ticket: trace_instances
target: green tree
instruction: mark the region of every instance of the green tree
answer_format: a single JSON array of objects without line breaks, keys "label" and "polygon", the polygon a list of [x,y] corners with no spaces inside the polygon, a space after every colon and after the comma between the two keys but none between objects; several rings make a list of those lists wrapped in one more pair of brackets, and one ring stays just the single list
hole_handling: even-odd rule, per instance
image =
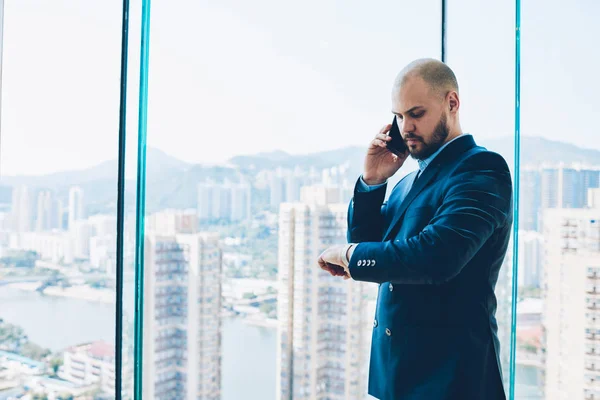
[{"label": "green tree", "polygon": [[105,279],[100,279],[102,280],[97,280],[89,282],[90,287],[100,289],[106,288],[107,287],[107,283]]},{"label": "green tree", "polygon": [[36,252],[32,251],[18,250],[12,250],[7,256],[0,258],[0,265],[4,265],[16,267],[29,268],[33,268],[37,259],[40,257]]},{"label": "green tree", "polygon": [[264,302],[260,304],[259,308],[261,312],[268,315],[275,311],[277,307],[275,303],[266,303]]},{"label": "green tree", "polygon": [[21,351],[21,355],[25,357],[40,361],[51,353],[48,349],[45,349],[40,346],[30,342],[27,342],[22,346]]},{"label": "green tree", "polygon": [[277,292],[277,291],[274,287],[270,286],[268,286],[267,289],[267,293],[270,294],[276,294]]},{"label": "green tree", "polygon": [[53,375],[56,377],[60,368],[63,364],[64,362],[62,358],[60,358],[56,357],[58,358],[53,358],[50,362],[50,366],[53,372]]},{"label": "green tree", "polygon": [[24,330],[20,327],[7,323],[0,322],[0,343],[5,343],[19,340],[25,336]]}]

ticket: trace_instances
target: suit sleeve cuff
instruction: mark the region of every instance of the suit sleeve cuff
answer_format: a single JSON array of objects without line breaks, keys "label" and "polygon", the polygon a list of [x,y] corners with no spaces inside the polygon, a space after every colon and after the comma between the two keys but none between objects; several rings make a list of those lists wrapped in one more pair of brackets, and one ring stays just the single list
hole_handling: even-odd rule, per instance
[{"label": "suit sleeve cuff", "polygon": [[358,192],[368,192],[373,191],[377,189],[386,185],[387,184],[387,180],[383,183],[375,185],[369,185],[366,183],[361,175],[359,179],[359,181],[356,188]]},{"label": "suit sleeve cuff", "polygon": [[373,258],[366,257],[367,253],[364,251],[364,247],[361,243],[357,243],[354,247],[350,257],[348,269],[353,280],[358,281],[381,283],[385,281],[382,277],[376,276],[378,272],[382,272],[380,268],[374,268],[376,265],[376,260]]}]

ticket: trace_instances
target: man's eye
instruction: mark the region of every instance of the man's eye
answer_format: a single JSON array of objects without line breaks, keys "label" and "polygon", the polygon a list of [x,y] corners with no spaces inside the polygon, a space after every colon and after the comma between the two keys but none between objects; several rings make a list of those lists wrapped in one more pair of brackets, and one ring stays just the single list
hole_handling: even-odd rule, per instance
[{"label": "man's eye", "polygon": [[413,114],[410,116],[413,118],[419,118],[423,116],[424,114],[424,112],[419,113]]}]

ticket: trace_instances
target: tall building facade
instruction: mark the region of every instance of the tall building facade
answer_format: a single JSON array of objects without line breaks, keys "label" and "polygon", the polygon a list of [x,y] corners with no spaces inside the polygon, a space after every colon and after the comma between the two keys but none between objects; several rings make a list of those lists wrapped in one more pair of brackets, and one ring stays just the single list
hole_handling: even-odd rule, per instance
[{"label": "tall building facade", "polygon": [[89,239],[89,255],[90,265],[95,268],[97,268],[109,274],[114,274],[116,267],[116,241],[114,235],[106,235],[102,236],[94,236]]},{"label": "tall building facade", "polygon": [[539,167],[527,166],[522,169],[521,173],[520,218],[519,216],[520,229],[542,231],[543,225],[539,215],[547,208],[581,208],[586,206],[587,202],[588,190],[600,187],[600,170],[598,166],[588,167],[575,164],[570,165],[562,164],[555,165],[543,165]]},{"label": "tall building facade", "polygon": [[58,207],[51,191],[43,190],[38,193],[37,202],[37,213],[35,230],[38,232],[48,231],[58,227]]},{"label": "tall building facade", "polygon": [[90,240],[94,235],[92,226],[88,220],[80,219],[70,222],[69,232],[71,247],[74,257],[80,259],[89,259],[90,255]]},{"label": "tall building facade", "polygon": [[209,181],[198,184],[198,203],[197,210],[200,221],[213,221],[222,220],[230,222],[239,222],[250,218],[251,210],[251,188],[250,184],[246,182],[234,183],[227,181],[223,183],[216,183]]},{"label": "tall building facade", "polygon": [[68,213],[68,228],[71,229],[74,225],[75,221],[81,220],[85,218],[84,197],[84,193],[82,188],[78,187],[73,187],[69,190]]},{"label": "tall building facade", "polygon": [[577,165],[569,165],[559,164],[558,166],[542,167],[540,171],[541,177],[541,205],[542,209],[549,208],[581,208],[586,206],[588,189],[600,187],[600,170],[596,167],[585,167]]},{"label": "tall building facade", "polygon": [[600,398],[600,207],[586,209],[546,209],[543,214],[544,224],[544,297],[543,326],[545,350],[545,393],[548,398],[563,400],[579,398],[588,399]]},{"label": "tall building facade", "polygon": [[347,400],[366,398],[368,358],[372,325],[372,315],[368,316],[369,284],[333,277],[320,269],[316,261],[320,253],[329,245],[346,243],[347,215],[347,204],[339,203],[339,190],[335,188],[309,186],[302,188],[302,203],[281,203],[279,218],[279,248],[278,253],[279,275],[278,312],[279,326],[277,350],[277,379],[276,392],[278,400],[317,399]]},{"label": "tall building facade", "polygon": [[597,189],[589,189],[588,192],[588,206],[592,208],[600,208],[600,188],[595,188]]},{"label": "tall building facade", "polygon": [[198,233],[198,213],[194,210],[166,209],[147,216],[145,220],[147,231],[152,232],[158,232],[162,235],[169,236],[175,235],[179,233]]},{"label": "tall building facade", "polygon": [[289,173],[286,179],[285,185],[286,193],[286,202],[296,202],[300,201],[300,193],[301,187],[308,183],[308,179],[307,177],[299,166],[296,166],[293,172]]},{"label": "tall building facade", "polygon": [[519,226],[521,230],[531,231],[538,230],[538,224],[539,212],[541,205],[541,174],[539,168],[529,167],[524,167],[520,172],[520,195],[519,206],[520,210],[519,215]]},{"label": "tall building facade", "polygon": [[16,232],[29,232],[33,230],[33,195],[31,189],[23,185],[18,187],[13,188],[12,194],[11,217],[13,228]]},{"label": "tall building facade", "polygon": [[534,231],[520,231],[519,234],[518,271],[518,283],[519,287],[540,287],[541,281],[542,262],[543,250],[543,236],[541,233]]},{"label": "tall building facade", "polygon": [[[272,172],[269,179],[269,186],[270,206],[274,208],[278,208],[280,204],[286,201],[286,196],[287,192],[286,187],[286,176],[290,171],[279,168]],[[291,192],[295,189],[291,188]]]},{"label": "tall building facade", "polygon": [[182,399],[219,400],[221,395],[221,281],[221,253],[218,243],[218,235],[209,233],[189,233],[170,235],[162,235],[158,226],[158,232],[148,234],[145,239],[144,322],[144,364],[143,397],[150,399]]},{"label": "tall building facade", "polygon": [[251,214],[251,187],[249,183],[244,182],[236,184],[231,184],[231,204],[230,221],[242,221],[250,218]]}]

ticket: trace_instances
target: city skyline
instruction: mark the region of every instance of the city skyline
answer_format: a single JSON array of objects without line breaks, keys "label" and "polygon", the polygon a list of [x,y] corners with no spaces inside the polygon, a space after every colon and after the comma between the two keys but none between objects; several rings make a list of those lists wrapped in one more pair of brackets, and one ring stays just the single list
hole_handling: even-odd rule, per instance
[{"label": "city skyline", "polygon": [[[330,330],[336,334],[345,334],[338,326],[334,329],[329,325],[337,323],[326,313],[331,305],[329,301],[340,302],[339,296],[346,297],[348,307],[363,309],[359,318],[368,321],[370,302],[361,302],[355,305],[353,301],[367,294],[368,288],[361,289],[361,284],[351,285],[352,291],[345,289],[348,283],[341,281],[332,285],[320,279],[316,281],[311,278],[318,270],[312,263],[322,246],[335,242],[343,242],[346,220],[348,189],[339,182],[347,182],[348,164],[315,170],[297,168],[255,171],[256,175],[249,182],[266,185],[269,191],[275,191],[275,197],[267,196],[261,207],[279,218],[279,234],[277,270],[284,283],[286,274],[297,277],[299,286],[292,292],[280,291],[278,295],[278,320],[292,323],[290,332],[302,331],[311,333],[320,323],[325,331]],[[54,265],[64,271],[76,270],[81,266],[114,275],[116,219],[114,215],[89,215],[83,205],[92,200],[76,184],[66,190],[74,198],[66,214],[76,218],[73,226],[63,226],[50,232],[37,230],[34,213],[29,211],[33,206],[47,203],[47,191],[41,188],[39,196],[32,196],[36,192],[20,185],[15,192],[13,213],[17,213],[16,218],[2,219],[16,225],[0,224],[10,239],[4,248],[8,250],[34,251],[39,254],[43,265]],[[208,294],[186,277],[190,273],[185,269],[198,263],[180,255],[185,249],[184,236],[192,238],[200,227],[197,210],[177,209],[165,209],[146,216],[147,229],[146,242],[157,236],[159,241],[173,243],[174,255],[165,257],[166,264],[156,264],[157,247],[149,244],[146,248],[147,271],[152,271],[148,282],[158,283],[163,272],[160,268],[176,268],[167,272],[174,275],[166,281],[168,303],[165,307],[174,307],[176,317],[191,311],[183,308],[181,300],[187,296],[187,304],[191,304],[196,289]],[[596,165],[593,169],[539,166],[532,171],[546,178],[532,179],[526,189],[528,194],[537,193],[528,209],[532,214],[551,205],[567,207],[555,209],[565,213],[586,213],[588,220],[597,215],[600,193],[600,174]],[[519,231],[519,291],[543,288],[538,255],[542,252],[536,243],[541,234],[532,235],[532,231]],[[338,367],[365,376],[357,364],[342,364],[351,353],[326,341],[319,341],[318,350],[303,353],[296,350],[279,362],[279,368],[274,376],[288,377],[289,361],[293,362],[295,372],[319,360],[330,350],[333,358],[345,353]],[[353,397],[363,392],[364,384],[360,377],[355,381],[347,381],[340,373],[333,373],[332,377],[337,383],[333,385],[322,384],[327,375],[309,377],[304,384],[294,384],[300,391],[313,390],[330,392],[339,396]],[[512,260],[507,256],[497,288],[498,296],[498,320],[501,324],[500,336],[505,344],[509,339],[510,304]],[[154,367],[149,367],[147,384],[152,384],[156,377],[156,391],[192,390],[182,375],[169,367],[155,373]],[[155,319],[160,313],[154,310],[153,301],[159,301],[162,295],[149,285],[145,292],[147,328],[148,339],[144,343],[153,343],[149,336],[154,324],[171,332],[169,326]],[[517,363],[537,371],[544,371],[536,344],[518,342]],[[165,342],[176,353],[181,350],[181,340],[184,335],[203,335],[214,330],[209,321],[207,329],[198,329],[188,323],[183,330],[174,325],[179,333]],[[517,331],[519,340],[539,341],[545,346],[538,321],[529,319],[520,322],[524,328]],[[236,228],[233,236],[212,234],[214,250],[244,237],[241,222],[230,221],[229,226]],[[237,246],[224,251],[223,264],[228,269],[242,260],[240,250],[255,246],[252,242],[241,241]],[[303,313],[312,317],[306,323],[298,324],[295,319],[285,315],[286,304],[293,309],[292,314]],[[317,294],[312,301],[318,301],[319,308],[311,307],[299,300],[305,289]],[[226,274],[220,279],[202,279],[209,292],[216,288],[217,281],[229,282],[237,280]],[[147,344],[144,348],[149,360],[160,368],[160,360],[154,359],[155,345]],[[91,290],[92,286],[76,284],[70,293],[77,298],[82,289]],[[357,340],[361,349],[368,341],[368,333],[346,339]],[[538,377],[530,390],[544,391],[545,381]],[[232,295],[240,297],[241,293],[229,290],[222,310],[227,310]],[[59,289],[50,284],[46,290],[49,296],[55,295]],[[504,367],[509,367],[506,346],[502,356]],[[260,215],[252,214],[251,226],[261,220]],[[248,209],[248,203],[241,201],[236,206],[241,209]],[[215,363],[211,370],[218,376],[220,367]],[[186,364],[195,369],[195,362],[188,357]],[[282,381],[277,384],[279,393],[289,393],[282,389]],[[253,266],[260,262],[250,257],[247,261]],[[290,350],[290,346],[283,341],[278,346]],[[115,296],[110,288],[103,298]],[[209,225],[201,228],[210,231],[218,227]],[[534,309],[530,316],[536,318],[541,314]],[[45,219],[46,209],[38,206],[42,211],[41,219]],[[266,221],[259,226],[267,227],[274,224]],[[591,208],[583,209],[583,198]],[[322,291],[330,286],[336,290],[332,292]],[[207,320],[214,322],[214,311]],[[308,340],[300,335],[293,340]],[[364,356],[357,352],[356,359],[360,360]],[[28,231],[19,232],[25,225]],[[161,311],[164,318],[171,319]],[[297,362],[294,353],[300,358]],[[175,386],[169,385],[172,379]],[[210,307],[216,306],[212,301]]]},{"label": "city skyline", "polygon": [[[161,162],[165,162],[168,167],[174,167],[184,169],[195,166],[210,167],[231,167],[236,165],[233,160],[247,157],[268,159],[272,156],[276,158],[287,158],[292,159],[352,150],[367,152],[367,146],[356,146],[344,146],[326,150],[318,150],[310,152],[300,153],[287,152],[280,149],[250,153],[233,154],[230,158],[221,162],[196,162],[189,162],[178,158],[162,149],[151,146],[147,147],[147,156],[152,157],[157,157]],[[546,143],[553,146],[568,146],[570,152],[574,152],[591,159],[598,159],[594,162],[583,162],[583,165],[600,164],[600,149],[591,148],[564,141],[547,139],[539,136],[523,136],[521,140],[526,142],[530,140],[534,143]],[[77,168],[43,172],[34,174],[22,174],[10,175],[2,173],[0,177],[9,180],[17,178],[40,178],[74,172],[80,172],[84,173],[97,168],[106,168],[109,164],[118,162],[117,153],[112,157],[105,159],[81,169]],[[481,142],[475,137],[478,144],[488,148],[491,143],[490,150],[498,152],[506,157],[506,148],[512,146],[512,137],[505,136],[499,138],[485,139]],[[127,179],[136,179],[137,155],[127,152],[126,157]],[[535,161],[531,165],[531,160],[523,159],[523,153],[532,152],[539,154],[539,149],[521,148],[521,167],[525,168],[537,165],[541,161]],[[561,161],[552,159],[555,155],[547,155],[547,160],[542,162],[551,165],[558,165]],[[401,171],[406,167],[416,168],[415,160],[408,158]],[[147,158],[147,168],[155,168],[160,167],[150,163]],[[352,160],[352,163],[362,163],[362,158]],[[493,148],[502,145],[501,149]],[[10,183],[5,183],[4,186],[10,186]],[[113,178],[117,179],[116,172]],[[552,148],[553,152],[557,150]]]},{"label": "city skyline", "polygon": [[[45,393],[47,397],[111,399],[120,378],[124,400],[133,398],[134,368],[142,374],[142,397],[160,400],[182,397],[201,400],[292,400],[323,397],[333,400],[367,400],[370,342],[374,327],[382,328],[378,290],[401,294],[402,284],[379,285],[334,278],[319,268],[317,258],[326,247],[347,242],[347,214],[370,140],[392,118],[390,94],[395,75],[414,58],[440,58],[443,40],[446,62],[456,74],[459,86],[461,128],[480,145],[504,156],[520,188],[513,208],[518,215],[495,287],[495,310],[505,388],[515,389],[515,399],[550,400],[600,398],[600,129],[592,122],[600,119],[597,39],[600,35],[600,0],[533,0],[519,3],[466,0],[379,1],[371,3],[309,0],[299,3],[263,0],[153,2],[149,33],[146,192],[137,189],[142,2],[130,3],[125,152],[121,161],[118,146],[123,1],[22,0],[0,3],[0,398]],[[387,196],[403,176],[418,167],[410,157],[387,184]],[[125,194],[123,231],[118,226],[118,194]],[[117,186],[119,160],[126,164],[124,192]],[[144,216],[136,195],[144,193]],[[521,148],[514,148],[518,128]],[[122,275],[117,275],[117,261],[122,262]]]}]

